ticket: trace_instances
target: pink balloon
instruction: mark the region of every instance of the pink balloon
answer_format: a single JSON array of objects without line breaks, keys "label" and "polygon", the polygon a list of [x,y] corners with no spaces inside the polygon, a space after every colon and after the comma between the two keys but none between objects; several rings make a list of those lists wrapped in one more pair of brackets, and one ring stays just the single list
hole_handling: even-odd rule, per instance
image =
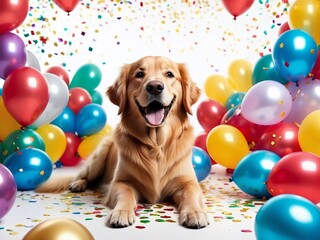
[{"label": "pink balloon", "polygon": [[16,198],[17,188],[16,182],[12,174],[4,165],[0,164],[0,180],[1,178],[0,185],[0,220],[9,212],[12,207],[14,203]]},{"label": "pink balloon", "polygon": [[282,121],[286,118],[290,111],[292,104],[292,99],[290,94],[286,87],[280,83],[275,81],[269,80],[264,81],[260,82],[251,87],[244,97],[244,98],[241,104],[241,112],[244,118],[256,124],[263,125],[273,125],[278,123]]}]

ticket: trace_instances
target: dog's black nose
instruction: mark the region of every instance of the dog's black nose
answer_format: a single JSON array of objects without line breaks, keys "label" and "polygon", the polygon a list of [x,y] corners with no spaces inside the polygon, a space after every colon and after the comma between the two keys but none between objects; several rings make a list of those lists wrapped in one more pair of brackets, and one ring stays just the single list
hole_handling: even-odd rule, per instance
[{"label": "dog's black nose", "polygon": [[151,81],[146,85],[146,89],[148,93],[155,96],[161,94],[164,89],[164,84],[162,82],[158,81]]}]

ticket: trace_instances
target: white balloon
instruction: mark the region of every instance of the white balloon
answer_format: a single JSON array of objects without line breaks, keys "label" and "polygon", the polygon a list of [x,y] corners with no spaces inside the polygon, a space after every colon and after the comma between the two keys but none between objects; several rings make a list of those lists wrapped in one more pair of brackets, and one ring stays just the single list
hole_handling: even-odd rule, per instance
[{"label": "white balloon", "polygon": [[28,50],[27,51],[27,61],[26,66],[32,67],[40,71],[41,71],[40,63],[39,62],[37,58],[33,53]]},{"label": "white balloon", "polygon": [[36,127],[52,122],[65,108],[67,106],[69,98],[69,92],[68,88],[66,84],[62,79],[55,75],[50,73],[45,73],[42,75],[44,75],[48,82],[49,88],[49,100],[47,105],[45,109],[42,113],[31,125],[31,126]]}]

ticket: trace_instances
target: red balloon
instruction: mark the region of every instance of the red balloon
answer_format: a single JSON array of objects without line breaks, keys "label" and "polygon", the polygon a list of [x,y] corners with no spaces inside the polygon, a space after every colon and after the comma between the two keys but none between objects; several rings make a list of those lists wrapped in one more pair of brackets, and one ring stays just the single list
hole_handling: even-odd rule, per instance
[{"label": "red balloon", "polygon": [[0,33],[10,32],[20,26],[25,19],[27,15],[29,8],[29,1],[27,0],[1,0],[0,15]]},{"label": "red balloon", "polygon": [[53,0],[54,3],[63,10],[68,13],[74,10],[74,9],[78,4],[81,1],[79,0]]},{"label": "red balloon", "polygon": [[197,118],[200,124],[204,130],[208,132],[213,128],[221,123],[221,120],[227,111],[225,107],[223,105],[216,101],[212,99],[207,99],[209,100],[205,100],[200,103],[197,109]]},{"label": "red balloon", "polygon": [[288,22],[286,22],[282,24],[278,32],[279,37],[282,33],[283,33],[289,30],[290,30],[290,26],[289,26]]},{"label": "red balloon", "polygon": [[80,163],[81,159],[82,160],[78,153],[78,146],[80,145],[81,141],[80,137],[79,137],[75,134],[70,132],[66,132],[68,133],[65,133],[67,141],[67,145],[65,150],[63,154],[60,158],[60,161],[63,165],[68,166],[74,166]]},{"label": "red balloon", "polygon": [[27,126],[33,123],[40,115],[44,110],[49,100],[49,87],[46,78],[37,70],[31,67],[23,67],[12,72],[7,78],[4,83],[3,90],[3,101],[6,108],[15,120],[23,126]]},{"label": "red balloon", "polygon": [[230,14],[234,16],[234,19],[236,19],[236,17],[242,14],[250,8],[254,2],[254,0],[222,0],[222,2],[225,7]]},{"label": "red balloon", "polygon": [[313,78],[318,79],[320,79],[320,50],[318,50],[318,54],[317,57],[316,62],[311,72],[313,74]]},{"label": "red balloon", "polygon": [[205,151],[210,156],[211,162],[212,164],[216,164],[216,163],[211,157],[209,154],[208,150],[207,149],[206,141],[208,134],[208,132],[203,132],[196,136],[196,137],[195,141],[194,146],[198,147]]},{"label": "red balloon", "polygon": [[47,71],[49,73],[51,73],[61,78],[67,85],[68,87],[70,82],[69,76],[67,72],[63,67],[59,66],[54,66],[50,67]]},{"label": "red balloon", "polygon": [[268,127],[258,141],[254,149],[255,150],[268,150],[273,152],[277,154],[281,157],[283,157],[288,154],[294,152],[302,151],[299,144],[298,139],[298,134],[299,128],[296,124],[288,122],[284,122]]},{"label": "red balloon", "polygon": [[92,99],[88,91],[83,88],[77,87],[76,87],[69,90],[69,99],[67,107],[68,106],[76,115],[80,109],[86,105],[92,103]]},{"label": "red balloon", "polygon": [[276,196],[282,194],[293,194],[301,196],[306,198],[316,204],[320,202],[320,157],[312,153],[308,152],[295,152],[286,155],[285,157],[281,158],[279,162],[275,164],[269,174],[267,181],[267,188],[272,196]]}]

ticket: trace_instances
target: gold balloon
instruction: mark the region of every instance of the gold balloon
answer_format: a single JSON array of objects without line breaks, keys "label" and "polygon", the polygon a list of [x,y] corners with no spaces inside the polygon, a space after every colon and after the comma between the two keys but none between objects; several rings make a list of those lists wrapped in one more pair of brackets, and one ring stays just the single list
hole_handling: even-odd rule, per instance
[{"label": "gold balloon", "polygon": [[292,5],[289,11],[289,25],[291,29],[301,29],[307,32],[313,37],[317,44],[320,44],[320,1],[318,0],[296,0]]},{"label": "gold balloon", "polygon": [[229,82],[233,88],[237,91],[244,92],[246,92],[251,88],[252,84],[252,77],[253,67],[251,63],[249,61],[241,59],[237,59],[230,63],[228,70],[229,78]]},{"label": "gold balloon", "polygon": [[303,119],[299,128],[298,135],[298,141],[300,146],[302,150],[306,152],[310,152],[320,156],[320,120],[319,122],[320,116],[320,110],[315,110],[317,111],[312,112],[309,114]]},{"label": "gold balloon", "polygon": [[218,74],[213,74],[207,78],[204,84],[204,91],[208,98],[215,100],[224,105],[229,97],[234,91],[226,78]]},{"label": "gold balloon", "polygon": [[23,240],[94,240],[94,238],[90,232],[81,224],[74,220],[66,218],[55,218],[57,219],[52,219],[44,221],[37,225],[32,229],[24,236]]},{"label": "gold balloon", "polygon": [[0,140],[3,140],[10,134],[14,131],[19,129],[20,128],[20,124],[13,118],[7,110],[5,106],[1,95],[0,97],[0,136]]}]

